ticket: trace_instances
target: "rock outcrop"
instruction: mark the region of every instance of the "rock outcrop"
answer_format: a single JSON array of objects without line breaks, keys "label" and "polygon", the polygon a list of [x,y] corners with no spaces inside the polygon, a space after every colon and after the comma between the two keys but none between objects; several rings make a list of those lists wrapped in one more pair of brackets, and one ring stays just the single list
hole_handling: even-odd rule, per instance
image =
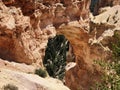
[{"label": "rock outcrop", "polygon": [[116,5],[120,5],[120,1],[118,0],[98,0],[94,1],[94,0],[92,1],[97,3],[94,4],[96,4],[93,11],[94,15],[100,14],[99,13],[99,9],[105,7],[110,6],[111,7]]},{"label": "rock outcrop", "polygon": [[34,73],[36,69],[37,68],[32,65],[27,65],[24,63],[18,63],[11,61],[13,62],[11,62],[4,60],[0,59],[0,68],[3,69],[7,69],[21,72],[28,73]]},{"label": "rock outcrop", "polygon": [[111,53],[109,47],[108,47],[110,40],[108,37],[112,37],[115,31],[120,29],[120,5],[119,7],[120,1],[118,0],[99,0],[95,6],[93,12],[95,16],[90,16],[90,11],[89,7],[92,0],[4,0],[0,1],[0,59],[0,89],[4,87],[4,85],[11,83],[16,86],[21,90],[70,90],[64,86],[61,82],[55,79],[52,79],[48,77],[44,79],[33,74],[27,74],[30,73],[34,73],[34,69],[43,67],[43,63],[42,61],[45,55],[45,50],[47,45],[48,39],[53,37],[57,34],[62,34],[69,40],[70,44],[70,53],[68,53],[68,65],[66,66],[65,85],[69,87],[72,90],[87,90],[94,86],[94,82],[99,81],[101,74],[100,69],[94,64],[94,60],[99,60],[109,58]]},{"label": "rock outcrop", "polygon": [[69,21],[78,20],[82,18],[83,19],[88,19],[89,17],[89,12],[90,0],[81,0],[83,1],[77,0],[66,0],[68,1],[64,0],[23,0],[25,1],[21,0],[11,0],[7,1],[3,0],[3,3],[4,1],[5,5],[10,6],[20,7],[23,13],[23,15],[31,16],[31,18],[35,17],[33,15],[34,12],[38,12],[40,13],[38,17],[37,15],[36,18],[40,20],[40,27],[44,28],[45,27],[48,25],[52,24],[56,27],[58,27],[62,24],[65,23],[65,24],[69,22]]},{"label": "rock outcrop", "polygon": [[73,66],[75,67],[70,68],[67,72],[66,70],[65,83],[68,87],[70,87],[71,90],[76,90],[78,89],[83,90],[87,90],[91,88],[93,85],[94,87],[94,82],[98,80],[99,82],[100,74],[101,76],[99,69],[95,66],[94,65],[94,60],[98,60],[105,59],[108,55],[108,53],[104,51],[104,49],[99,45],[91,45],[87,42],[89,42],[89,37],[90,39],[89,33],[86,33],[83,28],[69,25],[67,26],[61,27],[61,28],[57,30],[57,34],[61,34],[65,35],[65,36],[69,41],[73,49],[73,52],[75,56],[75,63],[77,64]]},{"label": "rock outcrop", "polygon": [[10,61],[14,61],[23,63],[30,64],[37,62],[38,64],[42,65],[42,58],[44,54],[45,46],[47,45],[47,41],[49,37],[55,36],[55,34],[56,32],[54,27],[50,26],[46,27],[42,32],[41,29],[38,27],[34,28],[31,26],[30,19],[28,16],[24,16],[21,11],[20,8],[11,7],[9,8],[5,6],[2,2],[0,2],[0,6],[1,10],[0,15],[0,58],[5,59]]},{"label": "rock outcrop", "polygon": [[[27,64],[29,64],[37,62],[41,65],[42,65],[42,59],[44,55],[45,46],[47,45],[47,41],[49,37],[55,36],[55,28],[53,27],[57,27],[57,28],[62,24],[66,24],[70,21],[74,20],[78,20],[83,21],[89,18],[89,10],[90,0],[76,1],[68,0],[70,1],[62,0],[53,0],[55,1],[50,0],[46,1],[46,0],[41,1],[31,0],[30,1],[28,0],[20,1],[22,0],[11,0],[7,1],[3,0],[4,3],[0,2],[1,5],[0,6],[1,10],[0,15],[1,13],[0,19],[1,17],[0,26],[1,29],[0,34],[0,56],[2,59],[6,59],[10,61],[23,62]],[[28,16],[23,16],[26,15]]]},{"label": "rock outcrop", "polygon": [[10,70],[6,69],[1,69],[0,67],[0,90],[4,90],[3,88],[9,84],[9,85],[14,86],[18,88],[18,90],[70,90],[70,89],[63,85],[61,81],[51,78],[45,78],[45,79],[38,76],[37,75],[29,74],[24,73]]},{"label": "rock outcrop", "polygon": [[[69,88],[70,87],[71,90],[76,90],[78,89],[83,90],[87,90],[91,87],[94,86],[95,81],[99,81],[101,76],[100,69],[94,65],[94,60],[111,60],[110,55],[111,57],[110,47],[110,43],[114,34],[114,33],[116,30],[120,30],[120,12],[120,6],[119,5],[109,8],[103,8],[104,11],[99,15],[95,16],[92,16],[90,22],[90,32],[88,33],[84,32],[84,29],[78,26],[81,26],[75,22],[71,24],[68,24],[68,26],[62,27],[59,29],[57,31],[58,34],[62,34],[66,36],[66,38],[70,41],[71,45],[73,48],[73,52],[75,56],[75,61],[76,65],[68,70],[66,73],[66,78],[65,76],[66,84]],[[72,37],[71,35],[72,32]],[[114,12],[111,12],[112,11]]]},{"label": "rock outcrop", "polygon": [[[93,38],[92,43],[101,43],[105,45],[108,45],[109,41],[108,40],[110,39],[107,39],[113,36],[115,31],[120,30],[120,7],[119,5],[115,5],[117,6],[114,6],[110,8],[110,7],[106,9],[106,8],[101,9],[104,11],[102,12],[101,13],[101,14],[91,18],[90,27],[90,33],[91,35],[95,35],[94,40]],[[106,39],[107,41],[107,42],[103,40]]]}]

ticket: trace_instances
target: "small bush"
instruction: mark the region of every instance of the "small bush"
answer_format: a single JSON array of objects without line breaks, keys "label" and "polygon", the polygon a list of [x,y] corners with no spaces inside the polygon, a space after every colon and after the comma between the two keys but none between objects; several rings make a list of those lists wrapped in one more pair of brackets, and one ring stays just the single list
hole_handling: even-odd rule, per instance
[{"label": "small bush", "polygon": [[35,70],[35,74],[36,74],[44,78],[47,77],[47,74],[45,70],[41,69],[37,69]]},{"label": "small bush", "polygon": [[115,67],[117,63],[114,62],[100,61],[96,63],[100,65],[103,72],[102,78],[102,82],[100,82],[98,83],[97,81],[95,89],[91,89],[94,90],[120,90],[120,77],[117,73],[117,69]]},{"label": "small bush", "polygon": [[11,84],[8,84],[4,86],[3,89],[4,90],[18,90],[18,86],[17,88],[16,86]]},{"label": "small bush", "polygon": [[95,63],[99,65],[100,65],[103,72],[102,78],[102,82],[96,84],[96,85],[95,89],[91,89],[94,90],[120,90],[120,35],[117,33],[115,33],[114,38],[114,42],[110,43],[112,44],[112,50],[113,56],[112,61],[100,61]]}]

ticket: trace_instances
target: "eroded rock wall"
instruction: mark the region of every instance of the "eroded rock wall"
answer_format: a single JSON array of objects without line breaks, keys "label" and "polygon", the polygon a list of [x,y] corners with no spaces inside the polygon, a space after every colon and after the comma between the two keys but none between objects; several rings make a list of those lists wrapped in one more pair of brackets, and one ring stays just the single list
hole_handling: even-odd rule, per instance
[{"label": "eroded rock wall", "polygon": [[89,18],[89,10],[90,0],[85,0],[81,1],[77,0],[72,0],[68,1],[64,0],[45,0],[41,1],[31,0],[7,0],[9,1],[4,0],[2,1],[4,2],[0,1],[1,6],[0,4],[1,11],[0,13],[1,17],[0,26],[1,30],[0,31],[1,39],[0,43],[1,41],[0,47],[1,45],[0,56],[1,58],[6,59],[12,61],[23,62],[29,64],[37,62],[41,64],[41,59],[43,58],[44,54],[45,47],[47,43],[48,38],[54,36],[55,36],[55,28],[57,28],[62,24],[66,24],[71,21],[76,20],[84,21],[85,20]]},{"label": "eroded rock wall", "polygon": [[[84,32],[84,29],[80,27],[77,27],[69,25],[67,26],[66,26],[62,28],[58,29],[57,34],[61,34],[65,35],[65,36],[69,41],[70,42],[72,47],[73,47],[73,52],[75,56],[75,61],[76,65],[68,70],[67,72],[66,70],[65,83],[71,90],[78,90],[76,89],[84,90],[88,90],[93,86],[94,86],[95,81],[99,81],[100,79],[100,75],[101,75],[100,71],[98,67],[94,65],[94,60],[99,60],[103,59],[103,60],[108,56],[108,52],[103,49],[100,45],[96,44],[92,45],[89,43],[88,44],[90,36],[89,33]],[[72,37],[71,35],[72,32]]]},{"label": "eroded rock wall", "polygon": [[[36,63],[36,62],[41,65],[42,65],[42,59],[44,55],[45,46],[47,45],[47,41],[49,37],[55,36],[55,34],[56,32],[54,27],[50,26],[46,27],[42,32],[40,28],[40,27],[33,28],[30,22],[30,17],[26,16],[23,15],[21,10],[20,8],[10,7],[6,7],[1,1],[0,3],[0,37],[0,58],[5,59],[10,61],[14,61],[29,64]],[[35,23],[38,24],[39,22]]]},{"label": "eroded rock wall", "polygon": [[[93,60],[104,59],[109,55],[105,48],[101,46],[101,41],[99,41],[99,39],[101,40],[101,35],[103,40],[104,37],[102,36],[106,35],[106,31],[114,33],[115,28],[119,29],[119,10],[117,12],[117,9],[113,8],[110,10],[106,13],[102,12],[100,16],[93,17],[91,20],[90,27],[90,33],[86,32],[87,29],[89,32],[89,10],[90,0],[6,0],[8,1],[4,0],[1,1],[0,2],[0,58],[5,59],[9,61],[13,61],[23,63],[30,64],[34,64],[35,62],[35,67],[37,66],[42,67],[42,59],[44,56],[44,54],[48,39],[55,36],[57,30],[57,34],[63,34],[70,41],[73,51],[72,51],[75,56],[75,58],[71,57],[72,61],[75,61],[74,67],[73,67],[66,72],[65,80],[65,84],[72,90],[82,89],[83,90],[88,90],[94,83],[94,81],[99,80],[100,73],[99,70],[94,64]],[[98,6],[97,10],[101,7],[107,6],[112,4],[112,6],[120,3],[115,0],[110,1],[106,0],[105,1],[104,3],[100,0],[101,1],[97,4]],[[21,76],[25,78],[24,80],[26,80],[26,78],[23,73],[17,73]],[[32,83],[34,82],[38,84],[40,84],[39,83],[33,80],[34,81],[29,84],[36,85]],[[111,10],[114,11],[111,15],[110,13]],[[31,80],[31,76],[30,78],[27,78],[27,80]],[[16,76],[16,72],[13,72],[15,76]],[[6,72],[4,73],[8,72],[10,71],[4,71]],[[13,64],[12,68],[15,65]],[[97,29],[97,33],[96,35],[96,31]],[[119,6],[115,7],[118,8]],[[66,24],[64,25],[61,24]]]},{"label": "eroded rock wall", "polygon": [[32,17],[34,12],[36,11],[40,13],[39,18],[38,17],[36,18],[40,20],[40,27],[44,28],[45,27],[48,25],[52,24],[56,27],[57,27],[64,23],[66,24],[67,23],[74,20],[80,20],[80,18],[84,19],[88,19],[89,15],[89,12],[90,0],[66,0],[68,1],[64,0],[11,0],[7,1],[3,0],[3,3],[4,1],[5,5],[10,6],[20,7],[24,15],[27,15]]}]

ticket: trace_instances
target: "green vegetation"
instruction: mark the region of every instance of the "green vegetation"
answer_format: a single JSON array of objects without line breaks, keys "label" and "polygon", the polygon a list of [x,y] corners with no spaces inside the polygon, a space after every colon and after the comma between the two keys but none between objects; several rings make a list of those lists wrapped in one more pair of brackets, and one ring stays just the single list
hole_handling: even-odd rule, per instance
[{"label": "green vegetation", "polygon": [[18,86],[17,88],[16,86],[11,84],[6,84],[8,85],[3,86],[3,90],[18,90]]},{"label": "green vegetation", "polygon": [[44,78],[47,77],[47,72],[44,70],[40,68],[41,69],[37,69],[35,70],[35,74],[36,74]]},{"label": "green vegetation", "polygon": [[117,69],[120,68],[120,67],[116,68],[116,64],[118,63],[112,62],[99,61],[99,62],[96,63],[99,64],[102,68],[103,72],[102,81],[101,83],[96,83],[96,88],[92,90],[120,90],[120,75],[117,74]]},{"label": "green vegetation", "polygon": [[102,81],[101,83],[97,83],[95,89],[91,89],[94,90],[120,90],[120,35],[116,33],[115,32],[114,39],[115,39],[113,43],[112,41],[112,48],[113,56],[113,60],[109,61],[100,61],[96,63],[99,64],[101,67],[103,72]]},{"label": "green vegetation", "polygon": [[115,62],[114,69],[115,69],[117,74],[120,76],[120,34],[116,33],[115,33],[114,37],[116,42],[112,43],[112,48],[113,54],[114,64]]},{"label": "green vegetation", "polygon": [[62,80],[65,74],[66,59],[66,53],[69,47],[69,43],[67,39],[62,35],[59,35],[55,36],[55,37],[48,40],[47,48],[46,48],[44,60],[43,62],[45,67],[46,67],[46,69],[49,75],[55,78],[57,78],[61,80]]}]

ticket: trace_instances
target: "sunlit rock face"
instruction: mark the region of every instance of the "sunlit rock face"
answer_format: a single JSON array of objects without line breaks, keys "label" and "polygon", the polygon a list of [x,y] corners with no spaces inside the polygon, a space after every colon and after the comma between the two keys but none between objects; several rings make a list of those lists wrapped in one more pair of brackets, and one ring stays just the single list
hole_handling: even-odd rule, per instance
[{"label": "sunlit rock face", "polygon": [[[39,25],[41,28],[45,28],[47,25],[51,25],[52,24],[56,27],[58,28],[61,24],[66,24],[71,21],[78,20],[82,20],[80,19],[84,20],[89,18],[89,12],[90,0],[66,0],[68,1],[64,0],[11,0],[7,1],[3,0],[4,4],[8,6],[13,6],[20,7],[22,11],[23,15],[25,15],[29,16],[33,19],[35,19],[35,17],[38,21],[39,19]],[[39,15],[35,13],[34,12],[40,13],[39,14]]]},{"label": "sunlit rock face", "polygon": [[[34,27],[33,28],[30,22],[30,17],[26,16],[23,15],[21,10],[20,8],[10,7],[6,7],[1,1],[0,3],[0,37],[0,58],[5,59],[9,61],[14,61],[22,63],[31,64],[37,62],[38,65],[42,65],[42,59],[44,55],[45,46],[47,45],[47,41],[49,37],[55,36],[55,34],[56,32],[54,27],[52,26],[50,26],[46,27],[42,32],[40,28],[37,25]],[[40,23],[36,21],[36,24],[38,24]]]},{"label": "sunlit rock face", "polygon": [[36,75],[24,73],[23,72],[19,72],[6,69],[1,69],[0,67],[0,82],[1,80],[0,85],[0,89],[3,90],[4,90],[4,86],[8,85],[9,84],[18,88],[18,90],[71,90],[65,86],[64,86],[62,82],[56,79],[50,78],[43,78]]},{"label": "sunlit rock face", "polygon": [[[89,37],[90,39],[89,33],[86,33],[83,28],[82,28],[75,26],[68,25],[68,26],[61,27],[61,28],[57,30],[57,34],[61,34],[65,35],[65,36],[69,41],[72,47],[74,55],[75,56],[73,64],[71,64],[71,66],[67,67],[70,69],[66,69],[65,84],[69,87],[70,87],[71,90],[76,90],[78,89],[83,90],[87,90],[91,88],[91,86],[94,86],[94,82],[97,80],[98,82],[100,78],[101,73],[100,75],[100,71],[94,64],[94,60],[98,60],[105,59],[108,55],[108,53],[104,51],[104,50],[101,46],[96,44],[97,45],[92,45],[88,43],[89,41]],[[69,66],[69,63],[68,64]],[[70,67],[72,68],[69,68]]]},{"label": "sunlit rock face", "polygon": [[24,63],[19,63],[12,61],[11,62],[6,60],[0,59],[0,70],[3,69],[8,69],[14,71],[22,72],[27,73],[34,73],[34,72],[36,68],[32,65],[27,65]]},{"label": "sunlit rock face", "polygon": [[120,5],[120,1],[118,0],[91,0],[92,4],[91,2],[92,6],[91,4],[91,10],[95,16],[96,15],[99,14],[99,9],[105,7],[110,6],[111,7],[116,5]]},{"label": "sunlit rock face", "polygon": [[[1,36],[0,41],[1,39],[0,48],[1,49],[0,56],[1,58],[6,59],[11,61],[24,62],[28,64],[34,63],[36,62],[42,65],[42,59],[44,55],[46,45],[47,45],[48,38],[51,37],[55,36],[56,34],[55,28],[57,28],[62,24],[66,24],[71,21],[76,20],[81,21],[80,23],[89,18],[89,10],[90,0],[77,1],[69,0],[71,1],[61,0],[42,0],[44,1],[34,0],[7,0],[9,1],[3,0],[3,4],[2,2],[0,2],[1,6],[0,5],[1,10],[0,14],[1,14],[0,28],[1,28],[0,34]],[[83,26],[86,25],[85,23]]]},{"label": "sunlit rock face", "polygon": [[118,5],[115,6],[107,8],[103,8],[102,7],[101,12],[100,14],[95,16],[96,17],[91,18],[90,27],[90,33],[91,35],[95,35],[94,38],[93,40],[92,38],[92,42],[95,43],[101,43],[102,41],[102,44],[107,45],[108,45],[110,37],[111,37],[115,34],[113,33],[118,30],[119,32],[120,28],[120,6]]},{"label": "sunlit rock face", "polygon": [[[49,38],[56,36],[56,32],[65,36],[70,43],[70,52],[67,53],[67,63],[65,75],[65,84],[72,90],[89,90],[93,85],[95,81],[99,81],[101,76],[100,69],[96,66],[94,64],[93,60],[101,60],[105,59],[110,56],[109,48],[106,48],[110,41],[107,37],[113,36],[115,30],[119,30],[120,24],[120,9],[119,11],[120,6],[116,6],[120,2],[117,0],[98,0],[92,9],[95,16],[89,16],[90,12],[89,7],[91,3],[91,0],[2,0],[0,3],[0,59],[0,68],[4,69],[5,68],[10,69],[3,71],[0,75],[0,81],[5,79],[1,79],[4,73],[8,79],[10,79],[7,74],[14,75],[18,80],[17,75],[24,78],[20,78],[21,82],[25,80],[26,85],[23,87],[17,84],[21,90],[26,89],[31,90],[37,90],[36,85],[40,86],[39,90],[44,87],[46,88],[42,90],[70,90],[65,88],[53,87],[59,84],[48,84],[51,80],[48,82],[45,80],[41,79],[37,81],[38,77],[34,76],[35,75],[30,76],[23,73],[11,72],[10,70],[15,70],[19,72],[34,73],[34,70],[37,66],[38,68],[43,67],[43,59],[45,55],[45,51]],[[45,86],[40,84],[45,81]],[[0,82],[0,88],[4,85]],[[104,7],[108,5],[110,7]],[[25,65],[29,63],[31,65]],[[27,80],[32,82],[26,82]],[[49,85],[47,87],[46,83]],[[34,86],[34,88],[30,86]],[[14,84],[14,79],[13,82]]]}]

